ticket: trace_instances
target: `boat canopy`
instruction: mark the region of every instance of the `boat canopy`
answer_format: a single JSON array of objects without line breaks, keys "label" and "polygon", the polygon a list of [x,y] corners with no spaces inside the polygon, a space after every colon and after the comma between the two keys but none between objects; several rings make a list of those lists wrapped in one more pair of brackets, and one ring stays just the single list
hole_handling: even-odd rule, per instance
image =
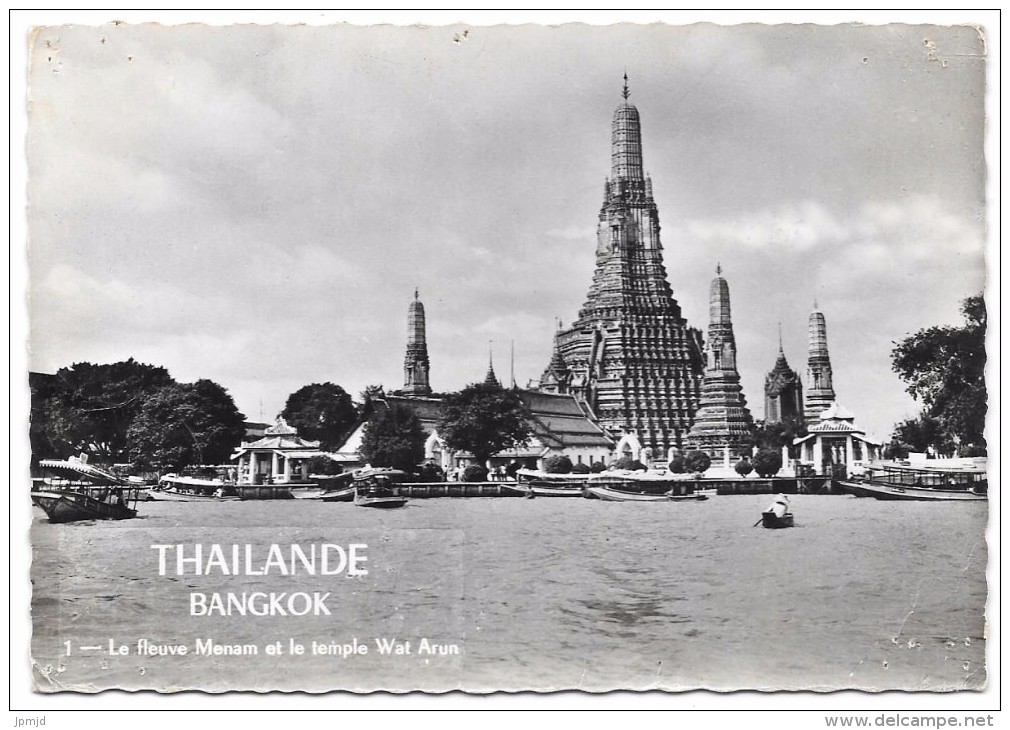
[{"label": "boat canopy", "polygon": [[71,479],[75,478],[87,480],[97,484],[130,485],[129,481],[104,470],[87,463],[86,458],[71,457],[67,460],[44,459],[39,462],[40,467],[47,469],[64,478]]}]

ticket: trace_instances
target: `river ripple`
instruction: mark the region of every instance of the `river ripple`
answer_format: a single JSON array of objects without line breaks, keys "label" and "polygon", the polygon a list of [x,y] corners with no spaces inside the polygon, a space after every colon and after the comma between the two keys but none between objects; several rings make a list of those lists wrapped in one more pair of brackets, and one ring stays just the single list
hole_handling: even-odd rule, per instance
[{"label": "river ripple", "polygon": [[[981,688],[985,684],[986,503],[885,502],[847,496],[793,496],[796,528],[776,531],[753,526],[768,496],[716,497],[704,503],[638,504],[569,499],[415,499],[404,509],[387,511],[306,502],[144,503],[140,520],[52,525],[38,511],[33,526],[33,656],[36,686],[42,691],[97,691],[113,687],[164,690],[387,690],[656,689],[906,689],[938,691]],[[260,552],[271,543],[368,543],[368,576],[159,576],[153,543],[252,543]],[[194,617],[189,614],[190,592],[330,591],[331,617]],[[197,638],[261,647],[258,656],[118,656],[78,650],[81,645],[106,645],[109,639],[132,647],[139,638],[194,647]],[[351,642],[370,645],[367,656],[265,655],[267,643]],[[410,656],[381,656],[374,647],[376,636],[412,641]],[[459,647],[460,655],[419,655],[419,639]]]}]

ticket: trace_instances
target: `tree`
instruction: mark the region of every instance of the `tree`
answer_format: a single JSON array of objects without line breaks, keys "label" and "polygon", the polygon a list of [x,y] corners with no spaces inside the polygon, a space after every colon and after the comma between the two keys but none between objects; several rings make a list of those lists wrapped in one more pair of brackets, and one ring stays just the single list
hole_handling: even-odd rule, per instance
[{"label": "tree", "polygon": [[939,453],[948,454],[954,451],[955,445],[949,438],[941,423],[938,419],[922,414],[917,418],[907,419],[896,424],[892,435],[892,440],[904,445],[908,451],[924,452],[931,447]]},{"label": "tree", "polygon": [[[986,447],[984,432],[987,398],[984,371],[986,361],[985,340],[987,321],[985,302],[982,296],[974,296],[963,300],[961,310],[964,320],[963,327],[937,326],[923,329],[896,344],[892,351],[892,368],[907,385],[906,390],[915,399],[923,402],[923,416],[937,420],[946,441],[956,443],[965,450],[971,447]],[[941,451],[943,443],[939,442],[931,445]]]},{"label": "tree", "polygon": [[752,463],[754,469],[761,478],[768,478],[774,476],[782,467],[782,458],[780,450],[774,449],[761,449],[755,455]]},{"label": "tree", "polygon": [[808,431],[806,423],[802,417],[797,416],[778,422],[768,423],[759,421],[753,433],[753,445],[760,449],[767,449],[780,450],[784,446],[792,450],[794,440],[807,435]]},{"label": "tree", "polygon": [[601,473],[606,471],[606,464],[602,461],[596,461],[598,462],[593,462],[590,468],[590,473]]},{"label": "tree", "polygon": [[669,471],[673,473],[685,473],[685,462],[684,457],[678,450],[672,457],[668,464]]},{"label": "tree", "polygon": [[687,472],[699,474],[705,472],[711,465],[711,458],[704,451],[690,451],[686,456],[684,460],[685,466]]},{"label": "tree", "polygon": [[578,474],[587,474],[592,473],[591,467],[587,464],[579,462],[573,465],[572,468],[571,473]]},{"label": "tree", "polygon": [[244,418],[225,389],[213,381],[203,379],[191,384],[172,384],[164,386],[147,397],[127,431],[130,460],[142,468],[182,469],[187,466],[199,464],[218,464],[226,462],[245,433]]},{"label": "tree", "polygon": [[139,363],[132,359],[126,361],[100,365],[84,362],[60,369],[51,377],[35,376],[30,379],[32,398],[30,435],[34,458],[63,458],[81,452],[105,462],[127,461],[128,441],[127,432],[148,396],[160,389],[175,382],[164,368]]},{"label": "tree", "polygon": [[461,391],[447,396],[438,425],[438,432],[449,450],[470,452],[481,466],[493,455],[504,450],[518,447],[526,443],[532,433],[530,425],[530,414],[522,401],[516,393],[493,384],[480,383],[469,385]]},{"label": "tree", "polygon": [[362,455],[372,466],[396,468],[405,471],[412,471],[423,458],[425,437],[421,422],[415,413],[408,408],[399,404],[387,404],[382,406],[376,405],[365,427],[360,449]]},{"label": "tree", "polygon": [[319,441],[321,448],[325,450],[337,447],[343,440],[350,428],[356,423],[358,415],[350,395],[343,388],[330,382],[306,385],[290,395],[281,414],[288,423],[298,430],[300,436],[307,439]]},{"label": "tree", "polygon": [[615,469],[629,471],[646,471],[647,469],[646,465],[640,461],[636,460],[629,456],[624,456],[617,460],[613,465]]},{"label": "tree", "polygon": [[573,470],[573,464],[570,458],[565,455],[553,455],[545,459],[544,464],[544,470],[548,473],[571,473]]},{"label": "tree", "polygon": [[737,462],[737,463],[734,467],[735,471],[742,477],[745,477],[753,471],[754,467],[748,459],[744,458]]}]

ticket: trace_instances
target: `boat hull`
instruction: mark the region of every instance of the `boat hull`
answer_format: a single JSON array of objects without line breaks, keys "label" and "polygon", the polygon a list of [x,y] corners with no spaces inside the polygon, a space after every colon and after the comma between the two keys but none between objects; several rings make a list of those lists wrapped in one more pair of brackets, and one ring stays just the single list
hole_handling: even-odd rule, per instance
[{"label": "boat hull", "polygon": [[846,490],[854,493],[861,492],[866,496],[881,500],[896,501],[987,501],[987,494],[974,492],[969,490],[950,490],[931,488],[906,487],[876,484],[869,482],[858,482],[840,481],[839,485]]},{"label": "boat hull", "polygon": [[66,491],[68,492],[32,492],[31,497],[33,502],[45,512],[51,523],[64,523],[91,520],[122,520],[136,517],[137,511],[121,504],[108,504],[89,495],[78,492]]},{"label": "boat hull", "polygon": [[183,492],[170,489],[161,489],[149,492],[149,498],[154,501],[195,502],[210,502],[233,501],[240,501],[239,497],[235,495],[227,496],[202,495]]},{"label": "boat hull", "polygon": [[358,506],[382,509],[391,509],[405,506],[408,502],[408,498],[391,496],[387,497],[366,497],[358,496],[353,502]]},{"label": "boat hull", "polygon": [[352,486],[341,489],[324,491],[318,498],[320,501],[329,502],[350,502],[354,501],[355,491],[355,487]]},{"label": "boat hull", "polygon": [[534,495],[540,497],[583,497],[583,486],[571,487],[567,486],[561,487],[557,487],[541,485],[526,484],[525,487]]},{"label": "boat hull", "polygon": [[793,527],[794,523],[793,513],[787,512],[780,516],[771,511],[762,512],[762,527],[770,529],[779,529]]},{"label": "boat hull", "polygon": [[668,496],[664,494],[658,495],[652,494],[636,493],[626,492],[603,486],[596,485],[594,486],[588,486],[585,491],[585,496],[590,499],[594,498],[606,501],[633,502],[669,502]]}]

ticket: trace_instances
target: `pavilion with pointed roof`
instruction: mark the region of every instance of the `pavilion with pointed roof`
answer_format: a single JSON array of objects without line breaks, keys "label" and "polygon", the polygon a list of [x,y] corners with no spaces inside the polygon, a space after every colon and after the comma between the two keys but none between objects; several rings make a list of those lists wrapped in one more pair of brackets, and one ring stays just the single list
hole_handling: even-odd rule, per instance
[{"label": "pavilion with pointed roof", "polygon": [[863,463],[880,459],[881,442],[868,436],[863,429],[856,425],[854,415],[835,401],[821,413],[818,422],[810,425],[806,436],[794,439],[793,445],[799,448],[800,454],[799,459],[800,463],[812,467],[815,474],[830,474],[834,465],[844,465],[849,472]]},{"label": "pavilion with pointed roof", "polygon": [[238,462],[238,484],[286,484],[307,482],[309,478],[308,462],[312,457],[331,455],[319,449],[320,442],[300,438],[296,429],[289,425],[282,416],[278,416],[275,425],[267,428],[262,438],[249,443],[243,443],[232,456],[230,460]]}]

